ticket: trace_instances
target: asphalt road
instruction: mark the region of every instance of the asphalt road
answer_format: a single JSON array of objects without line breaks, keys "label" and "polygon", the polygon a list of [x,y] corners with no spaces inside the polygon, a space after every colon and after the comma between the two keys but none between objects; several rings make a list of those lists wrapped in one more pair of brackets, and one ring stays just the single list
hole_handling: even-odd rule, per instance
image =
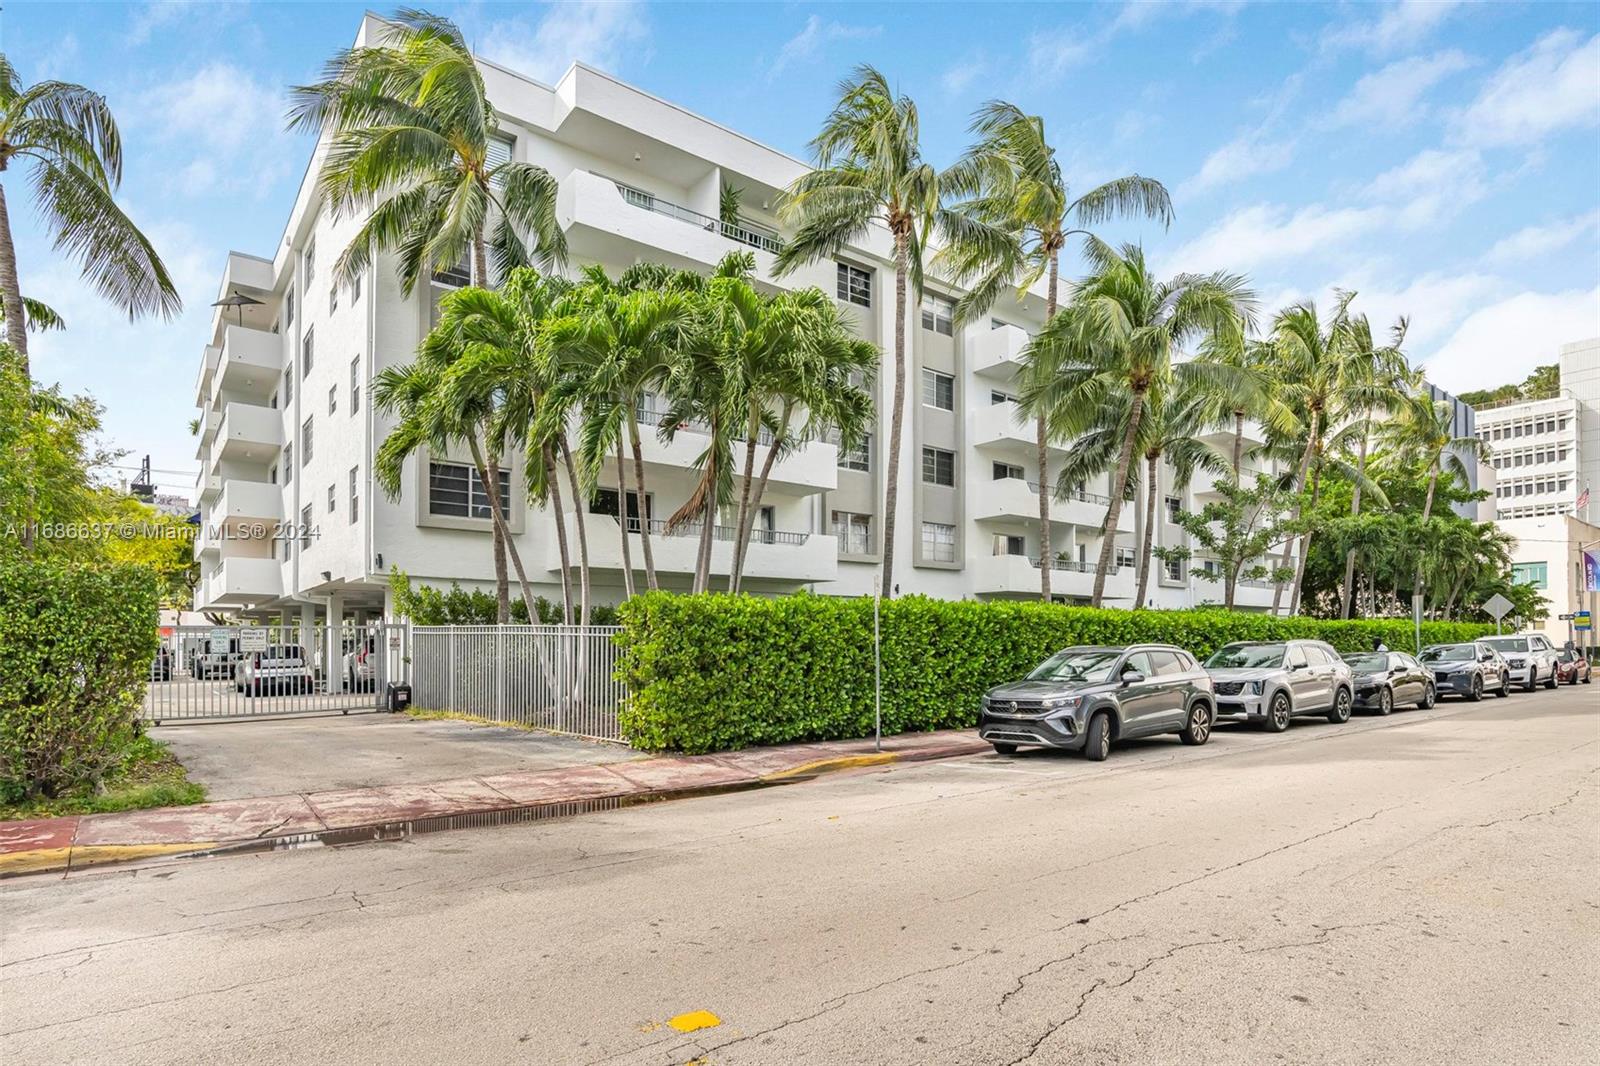
[{"label": "asphalt road", "polygon": [[[284,853],[0,885],[0,1059],[9,1064],[94,1063],[948,1064],[1033,1063],[1593,1063],[1600,1060],[1600,691],[1593,686],[1330,725],[1306,720],[1277,738],[1226,726],[1201,750],[1164,740],[1127,746],[1102,765],[1057,755],[953,760],[517,827],[440,834],[391,845]],[[684,1034],[667,1022],[690,1011],[711,1011],[720,1024]]]}]

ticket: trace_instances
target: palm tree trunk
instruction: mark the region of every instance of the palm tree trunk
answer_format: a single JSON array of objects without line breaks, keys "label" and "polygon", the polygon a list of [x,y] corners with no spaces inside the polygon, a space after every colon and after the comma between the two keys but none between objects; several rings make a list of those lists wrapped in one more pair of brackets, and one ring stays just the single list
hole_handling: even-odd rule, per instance
[{"label": "palm tree trunk", "polygon": [[[1039,541],[1040,546],[1041,600],[1049,603],[1052,596],[1052,547],[1050,509],[1051,485],[1048,471],[1047,430],[1045,418],[1042,413],[1036,419],[1037,462],[1039,473],[1038,489],[1040,526]],[[1045,324],[1049,324],[1057,310],[1059,267],[1059,252],[1051,251],[1049,259]]]},{"label": "palm tree trunk", "polygon": [[1157,457],[1149,455],[1146,491],[1146,509],[1141,551],[1138,590],[1134,606],[1137,609],[1144,606],[1152,558],[1153,532],[1157,510]]},{"label": "palm tree trunk", "polygon": [[[752,526],[754,519],[754,515],[758,514],[771,471],[774,467],[778,450],[774,447],[769,450],[753,492],[752,505]],[[750,535],[746,535],[743,552],[738,562],[741,581],[743,576],[744,556],[748,552],[750,541]]]},{"label": "palm tree trunk", "polygon": [[645,474],[641,441],[636,418],[630,418],[628,422],[630,442],[632,452],[636,487],[641,515],[641,545],[648,589],[653,591],[659,588],[653,557],[650,523],[651,518],[645,484]]},{"label": "palm tree trunk", "polygon": [[721,471],[717,468],[717,453],[716,442],[718,438],[716,419],[713,419],[711,436],[712,446],[708,454],[707,465],[707,490],[704,503],[704,517],[698,554],[694,587],[694,592],[705,593],[710,591],[712,559],[718,512],[717,486]]},{"label": "palm tree trunk", "polygon": [[630,532],[630,518],[628,513],[624,458],[622,441],[619,434],[616,449],[616,481],[619,505],[619,523],[625,598],[630,599],[635,595],[634,578],[631,561]]},{"label": "palm tree trunk", "polygon": [[555,528],[561,572],[561,580],[563,603],[563,624],[571,626],[573,619],[573,596],[570,569],[570,556],[558,474],[552,448],[546,443],[540,451],[552,507],[556,519]]},{"label": "palm tree trunk", "polygon": [[[1297,472],[1294,490],[1297,498],[1304,490],[1311,459],[1311,443],[1317,432],[1316,425],[1319,413],[1313,410],[1310,434],[1307,439],[1307,449],[1303,455]],[[1279,568],[1287,567],[1297,538],[1292,533],[1286,540]],[[1272,615],[1277,615],[1281,604],[1284,587],[1282,581],[1274,581],[1274,596],[1271,611]],[[1297,523],[1301,515],[1302,509],[1297,501],[1292,518]]]},{"label": "palm tree trunk", "polygon": [[1107,515],[1101,551],[1092,592],[1091,605],[1098,608],[1102,605],[1106,580],[1113,556],[1115,537],[1130,469],[1135,440],[1142,414],[1144,395],[1143,391],[1134,391],[1132,398],[1129,420],[1110,489]]},{"label": "palm tree trunk", "polygon": [[[1313,533],[1311,529],[1307,529],[1301,536],[1293,588],[1289,609],[1289,615],[1297,614],[1300,608],[1303,588],[1303,580]],[[1322,465],[1319,458],[1312,471],[1312,490],[1310,503],[1313,511],[1320,497],[1320,479],[1322,471]],[[1315,441],[1315,451],[1320,456],[1321,439],[1320,432]]]},{"label": "palm tree trunk", "polygon": [[747,428],[745,463],[741,480],[740,496],[735,524],[735,540],[729,578],[729,592],[738,593],[741,580],[741,562],[748,532],[746,524],[750,514],[750,502],[754,473],[759,416],[753,409]]},{"label": "palm tree trunk", "polygon": [[522,595],[532,622],[534,614],[534,599],[521,560],[504,517],[504,509],[499,491],[498,466],[492,450],[487,457],[476,438],[470,438],[469,445],[476,470],[490,502],[492,529],[498,551],[496,559],[497,591],[497,624],[507,624],[509,620],[509,583],[506,579],[505,568],[508,548],[515,567]]},{"label": "palm tree trunk", "polygon": [[4,187],[0,184],[0,296],[4,301],[5,339],[18,354],[20,361],[20,368],[24,381],[31,382],[24,308],[22,298],[17,263]]},{"label": "palm tree trunk", "polygon": [[[1341,589],[1341,619],[1348,619],[1353,610],[1355,597],[1354,578],[1356,551],[1353,546],[1347,550],[1345,565],[1345,574]],[[1358,476],[1353,486],[1351,518],[1358,517],[1360,512],[1362,485],[1365,471],[1370,430],[1370,417],[1364,426],[1358,449]]]},{"label": "palm tree trunk", "polygon": [[1242,475],[1242,461],[1245,412],[1241,410],[1234,410],[1235,430],[1232,451],[1232,469],[1235,488],[1240,487]]},{"label": "palm tree trunk", "polygon": [[588,626],[590,622],[591,569],[586,535],[585,504],[571,453],[563,435],[559,441],[559,447],[575,502],[575,528],[579,551],[580,587],[580,606],[579,625]]},{"label": "palm tree trunk", "polygon": [[908,247],[906,233],[897,229],[895,234],[896,281],[895,318],[894,389],[892,403],[889,453],[886,468],[880,597],[891,598],[893,591],[893,567],[897,517],[899,467],[903,433],[905,380],[906,374],[905,329],[908,270]]}]

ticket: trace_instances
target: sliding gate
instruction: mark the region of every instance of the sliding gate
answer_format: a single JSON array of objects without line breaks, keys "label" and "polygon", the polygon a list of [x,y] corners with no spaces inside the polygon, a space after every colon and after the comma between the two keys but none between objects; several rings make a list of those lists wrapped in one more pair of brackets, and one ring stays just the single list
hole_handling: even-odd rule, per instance
[{"label": "sliding gate", "polygon": [[184,626],[162,628],[160,650],[152,663],[141,717],[152,723],[265,716],[378,710],[386,706],[388,685],[409,681],[409,639],[406,625],[393,623],[346,624],[339,626],[310,625]]}]

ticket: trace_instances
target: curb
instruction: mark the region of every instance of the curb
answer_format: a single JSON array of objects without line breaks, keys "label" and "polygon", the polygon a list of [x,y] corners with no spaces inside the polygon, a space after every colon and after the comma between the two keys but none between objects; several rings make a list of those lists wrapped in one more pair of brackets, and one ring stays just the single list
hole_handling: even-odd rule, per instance
[{"label": "curb", "polygon": [[33,875],[66,874],[87,867],[255,853],[315,846],[339,846],[401,839],[434,832],[527,823],[666,801],[717,795],[799,783],[850,770],[981,754],[989,746],[958,743],[902,751],[875,751],[827,757],[742,780],[654,789],[602,796],[577,797],[522,804],[489,804],[436,815],[405,817],[227,840],[139,844],[68,845],[0,853],[0,880]]}]

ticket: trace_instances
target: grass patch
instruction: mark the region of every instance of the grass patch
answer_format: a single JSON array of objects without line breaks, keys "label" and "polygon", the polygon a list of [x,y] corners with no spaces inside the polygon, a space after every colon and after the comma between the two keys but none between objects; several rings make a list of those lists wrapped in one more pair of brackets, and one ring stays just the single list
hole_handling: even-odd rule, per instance
[{"label": "grass patch", "polygon": [[411,707],[402,712],[409,718],[425,721],[457,721],[477,725],[508,729],[525,732],[544,732],[530,725],[512,721],[501,721],[469,713]]},{"label": "grass patch", "polygon": [[120,765],[108,776],[98,791],[75,793],[51,799],[34,799],[11,803],[0,803],[0,821],[4,820],[112,812],[194,804],[205,801],[205,788],[198,783],[188,780],[185,769],[164,744],[147,736],[138,736],[130,743]]}]

